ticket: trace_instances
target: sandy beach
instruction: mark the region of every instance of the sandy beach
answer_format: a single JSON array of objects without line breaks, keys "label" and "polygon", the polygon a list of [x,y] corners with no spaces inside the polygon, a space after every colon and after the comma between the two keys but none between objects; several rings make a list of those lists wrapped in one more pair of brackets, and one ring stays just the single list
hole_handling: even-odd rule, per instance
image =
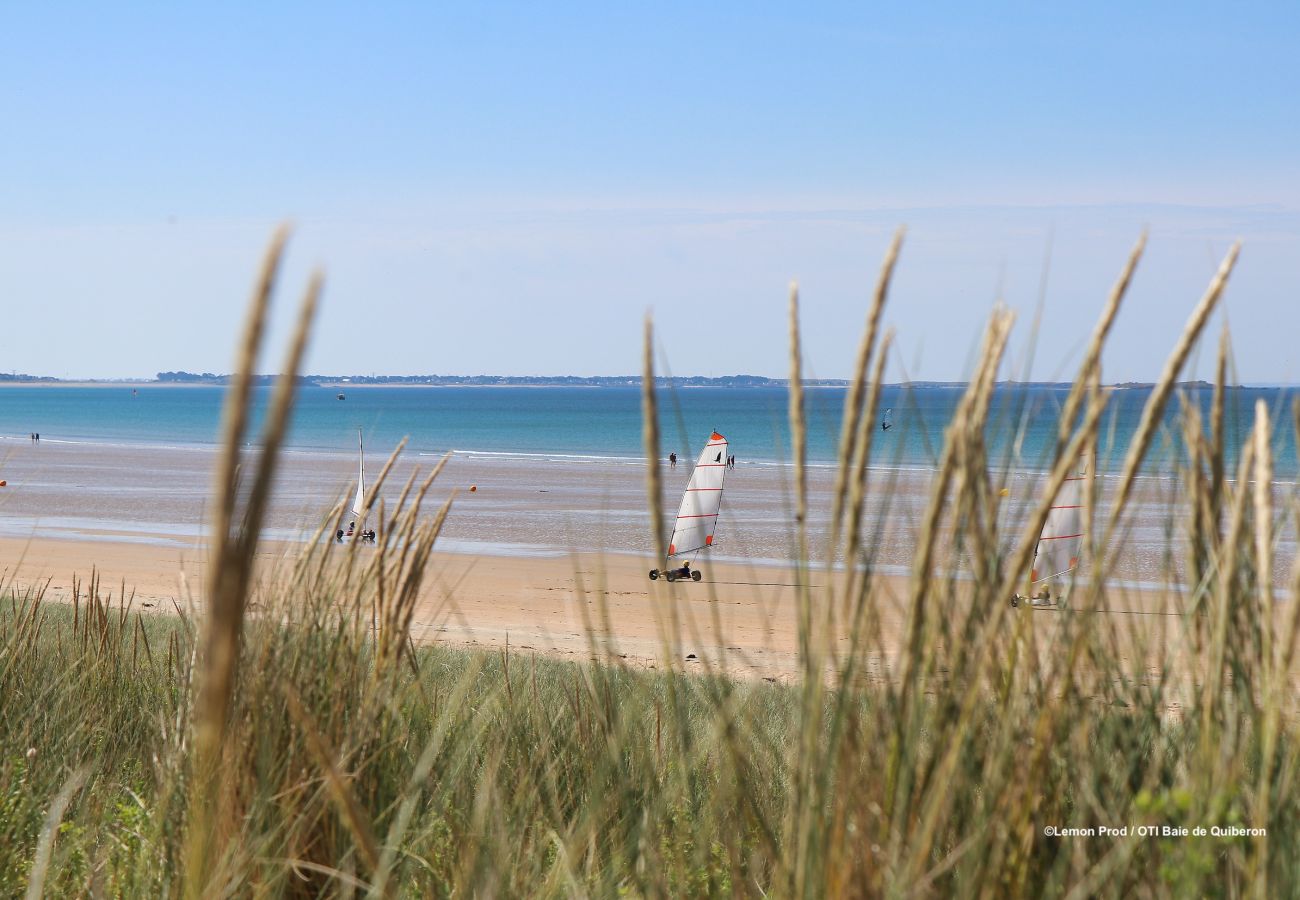
[{"label": "sandy beach", "polygon": [[[455,493],[452,512],[426,576],[413,630],[417,638],[468,646],[501,647],[573,657],[610,653],[641,666],[657,666],[666,657],[721,666],[732,673],[772,679],[790,679],[797,671],[796,571],[780,560],[790,558],[787,470],[774,466],[741,466],[731,475],[716,549],[698,560],[706,581],[690,585],[650,582],[643,465],[613,462],[595,466],[575,460],[501,455],[453,455],[426,502],[430,512]],[[103,592],[127,593],[141,609],[190,608],[202,594],[206,559],[204,520],[214,450],[196,447],[152,447],[10,442],[2,449],[8,486],[0,494],[0,568],[7,582],[23,587],[47,583],[50,599],[69,599],[74,575],[84,584],[95,570]],[[881,614],[879,645],[867,649],[871,669],[884,672],[896,660],[906,627],[904,596],[918,525],[928,498],[930,472],[885,470],[878,474],[866,517]],[[1127,631],[1145,634],[1179,623],[1180,594],[1168,572],[1166,524],[1175,500],[1161,496],[1154,478],[1137,506],[1109,601]],[[262,552],[265,570],[297,555],[336,501],[347,495],[356,460],[339,453],[286,452]],[[810,473],[810,538],[815,549],[822,543],[834,471],[815,467]],[[400,459],[381,495],[391,504],[409,478],[428,471],[437,459],[416,456]],[[671,517],[690,466],[665,469],[665,514]],[[1008,524],[1035,493],[1032,478],[1011,478]],[[841,576],[820,565],[809,576],[814,587]],[[1286,536],[1279,546],[1279,578],[1291,567]],[[384,461],[377,454],[367,462],[373,479]],[[1048,616],[1035,615],[1035,629],[1053,628]],[[1166,636],[1180,641],[1180,625]]]},{"label": "sandy beach", "polygon": [[[655,668],[667,654],[685,662],[689,654],[736,674],[785,679],[797,673],[796,573],[774,566],[708,565],[706,581],[687,584],[648,580],[646,564],[630,555],[528,557],[438,552],[428,568],[412,631],[417,640],[446,642],[458,646],[503,648],[581,658],[610,654],[642,667]],[[135,609],[198,611],[206,573],[206,552],[201,548],[118,542],[105,535],[91,540],[0,540],[4,582],[20,589],[43,586],[48,600],[71,602],[75,578],[84,594],[93,570],[99,581],[101,594],[120,604],[123,590]],[[261,563],[269,572],[302,550],[299,544],[273,543],[262,548]],[[889,617],[887,634],[901,635],[902,617]],[[821,584],[825,575],[813,575],[812,584]],[[892,590],[900,579],[886,579]]]},{"label": "sandy beach", "polygon": [[[715,666],[737,676],[786,681],[799,675],[797,573],[788,567],[706,563],[704,581],[686,584],[647,579],[648,560],[617,554],[531,557],[443,552],[433,555],[416,609],[412,632],[417,640],[475,648],[504,649],[578,659],[616,657],[633,667],[658,668],[667,660],[699,670]],[[71,602],[75,577],[84,596],[93,569],[103,595],[120,604],[124,593],[135,610],[199,611],[206,572],[206,553],[203,547],[121,542],[103,534],[91,540],[0,540],[3,580],[21,590],[43,587],[48,600]],[[1167,643],[1175,663],[1182,654],[1181,601],[1175,595],[1152,591],[1118,591],[1108,595],[1108,617],[1125,640]],[[867,649],[867,675],[885,677],[896,667],[906,631],[906,577],[887,575],[876,578],[875,597],[881,617],[877,639]],[[270,542],[261,549],[262,569],[271,573],[302,551],[301,543]],[[1060,624],[1055,613],[1023,610],[1043,638]],[[809,573],[814,596],[839,574]],[[1160,659],[1130,660],[1135,670],[1160,663]],[[846,639],[842,627],[833,639],[840,648]]]}]

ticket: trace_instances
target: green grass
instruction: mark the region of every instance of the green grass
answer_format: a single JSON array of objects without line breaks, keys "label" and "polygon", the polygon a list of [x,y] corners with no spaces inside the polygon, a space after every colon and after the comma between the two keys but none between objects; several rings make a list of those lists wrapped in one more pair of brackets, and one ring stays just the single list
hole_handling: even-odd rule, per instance
[{"label": "green grass", "polygon": [[[360,810],[395,894],[410,896],[496,891],[503,894],[686,895],[792,893],[792,824],[810,814],[822,859],[805,892],[877,893],[898,885],[908,862],[940,893],[1060,893],[1096,866],[1115,867],[1102,884],[1117,895],[1152,883],[1193,894],[1246,879],[1253,848],[1247,838],[1053,839],[1041,836],[1041,825],[1250,823],[1259,752],[1257,713],[1241,708],[1216,726],[1216,741],[1231,740],[1231,753],[1203,757],[1198,725],[1167,722],[1160,701],[1145,685],[1119,682],[1103,697],[982,699],[969,723],[955,728],[955,697],[940,689],[919,708],[903,800],[918,813],[940,797],[945,811],[923,860],[890,834],[887,767],[896,700],[882,687],[852,690],[844,724],[833,734],[838,697],[826,696],[817,719],[817,757],[827,781],[821,804],[809,809],[792,790],[802,768],[795,754],[803,713],[799,688],[569,663],[525,654],[507,656],[422,647],[392,671],[378,674],[365,632],[324,627],[300,617],[286,625],[251,622],[221,775],[223,852],[213,865],[213,886],[276,894],[333,891],[373,881],[359,837],[325,780],[332,765]],[[48,808],[75,771],[86,775],[60,825],[45,890],[54,895],[176,895],[183,887],[189,742],[189,637],[176,616],[132,613],[100,637],[74,629],[70,608],[46,604],[36,614],[45,626],[5,671],[0,757],[0,895],[22,893]],[[1285,849],[1300,839],[1300,811],[1290,790],[1271,812],[1269,842]],[[1274,884],[1294,884],[1294,857],[1283,849],[1269,859]],[[937,764],[952,740],[961,745],[956,768],[942,778]],[[23,635],[14,605],[0,611],[4,634]],[[151,637],[153,660],[133,638],[137,624]],[[317,759],[305,738],[310,729],[329,750]],[[289,695],[301,697],[304,715],[291,713]]]},{"label": "green grass", "polygon": [[[381,844],[401,819],[403,801],[413,805],[391,866],[393,883],[406,895],[446,894],[470,884],[518,895],[549,886],[562,895],[575,883],[596,893],[729,891],[736,879],[766,884],[771,863],[749,818],[779,819],[788,789],[778,764],[791,738],[797,694],[787,688],[578,665],[542,658],[421,647],[393,672],[379,678],[364,634],[297,623],[285,627],[253,622],[246,637],[247,666],[236,695],[231,726],[239,735],[222,760],[228,848],[215,869],[227,884],[253,882],[274,892],[314,891],[330,883],[326,868],[365,878],[364,857],[289,706],[289,694],[300,696],[305,715]],[[63,819],[47,890],[78,895],[96,883],[112,894],[177,893],[186,818],[188,637],[175,616],[132,613],[101,642],[73,628],[71,609],[47,604],[36,614],[45,624],[4,682],[0,895],[22,892],[50,800],[83,765],[90,773]],[[739,795],[729,739],[717,718],[718,703],[734,706],[748,745],[770,761],[749,774],[758,809],[748,810]],[[180,660],[131,647],[137,620],[157,649],[174,640]],[[5,634],[20,630],[14,605],[0,615]],[[295,871],[291,860],[319,867]]]},{"label": "green grass", "polygon": [[[252,564],[291,393],[282,392],[250,457],[242,385],[233,385],[216,491],[210,579],[198,618],[119,610],[91,579],[72,608],[11,586],[0,601],[0,893],[121,896],[334,895],[429,896],[1115,896],[1296,894],[1300,823],[1295,783],[1300,747],[1291,676],[1299,604],[1269,600],[1274,544],[1295,510],[1274,510],[1269,492],[1271,415],[1261,407],[1238,473],[1223,471],[1224,353],[1212,421],[1187,425],[1184,475],[1173,491],[1194,583],[1170,626],[1186,641],[1179,671],[1172,649],[1103,610],[1112,592],[1102,577],[1078,589],[1052,629],[1007,601],[1022,577],[1050,498],[1080,454],[1094,445],[1106,394],[1098,389],[1100,352],[1142,247],[1137,248],[1102,315],[1067,406],[1057,460],[1039,509],[1011,535],[1000,534],[996,484],[984,452],[984,421],[1011,322],[995,312],[968,392],[949,429],[908,588],[906,639],[887,678],[867,677],[867,654],[881,644],[881,594],[869,564],[871,524],[863,521],[879,374],[889,338],[878,330],[896,246],[876,292],[848,401],[832,520],[833,543],[856,568],[798,593],[803,679],[789,686],[659,670],[412,645],[410,618],[445,511],[424,513],[422,485],[408,484],[396,509],[379,509],[381,543],[364,553],[317,540],[277,571],[254,573]],[[1109,510],[1087,503],[1095,571],[1103,573],[1144,451],[1157,432],[1141,429]],[[1154,423],[1231,270],[1233,254],[1196,310],[1151,398]],[[278,247],[258,290],[238,371],[251,372]],[[1266,828],[1266,836],[1139,836],[1134,829],[1237,826]],[[800,396],[792,397],[796,509],[803,508]],[[1128,827],[1127,837],[1052,837],[1045,828]],[[295,372],[310,315],[309,300],[286,372]],[[802,371],[797,328],[792,330],[791,376]],[[657,509],[658,471],[650,467],[647,490]],[[646,427],[647,457],[658,459],[656,432]],[[646,393],[647,423],[656,420],[654,392]],[[680,627],[665,604],[665,629]]]}]

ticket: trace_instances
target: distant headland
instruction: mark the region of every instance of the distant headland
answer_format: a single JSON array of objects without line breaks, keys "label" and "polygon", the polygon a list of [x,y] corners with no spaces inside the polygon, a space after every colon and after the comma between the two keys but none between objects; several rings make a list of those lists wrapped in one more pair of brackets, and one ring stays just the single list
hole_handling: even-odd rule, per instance
[{"label": "distant headland", "polygon": [[[466,375],[309,375],[299,376],[299,383],[327,387],[356,386],[519,386],[597,387],[637,386],[641,384],[640,375],[592,376],[558,375],[554,376]],[[656,383],[665,386],[705,386],[728,387],[785,386],[788,380],[752,375],[740,374],[716,377],[696,376],[656,376]],[[159,372],[156,383],[180,383],[223,384],[228,382],[231,376],[208,373]],[[836,379],[818,379],[804,383],[815,386],[844,386],[848,381]],[[274,376],[257,376],[259,382],[274,380]]]}]

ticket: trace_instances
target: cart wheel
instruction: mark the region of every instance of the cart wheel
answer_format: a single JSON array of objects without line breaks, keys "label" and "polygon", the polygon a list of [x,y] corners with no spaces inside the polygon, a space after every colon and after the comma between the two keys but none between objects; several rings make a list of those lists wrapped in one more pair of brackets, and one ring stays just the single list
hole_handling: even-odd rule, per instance
[{"label": "cart wheel", "polygon": [[659,576],[659,572],[656,568],[649,571],[649,576],[650,580],[657,580]]},{"label": "cart wheel", "polygon": [[700,581],[702,577],[702,573],[698,570],[694,570],[691,575],[692,579],[696,582]]},{"label": "cart wheel", "polygon": [[671,582],[675,582],[677,576],[673,570],[667,570],[665,573],[665,577],[667,581]]}]

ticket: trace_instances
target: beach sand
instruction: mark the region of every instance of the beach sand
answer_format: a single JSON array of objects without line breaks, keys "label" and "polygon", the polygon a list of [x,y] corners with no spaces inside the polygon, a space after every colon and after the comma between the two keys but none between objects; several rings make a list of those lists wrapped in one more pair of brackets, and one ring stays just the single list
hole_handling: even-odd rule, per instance
[{"label": "beach sand", "polygon": [[[797,572],[787,567],[702,563],[704,580],[698,583],[651,581],[647,576],[649,561],[626,555],[568,555],[531,558],[484,554],[436,553],[428,568],[411,629],[416,640],[462,647],[536,653],[571,659],[617,659],[636,668],[655,669],[671,663],[696,671],[718,668],[738,677],[788,681],[800,675]],[[101,536],[90,540],[0,540],[5,583],[19,589],[43,586],[48,600],[71,602],[75,578],[84,597],[93,569],[102,595],[144,611],[201,611],[207,556],[201,548],[118,542]],[[1108,595],[1108,612],[1134,673],[1170,661],[1181,669],[1186,647],[1178,597],[1154,591],[1123,591]],[[881,622],[865,652],[864,677],[887,678],[896,673],[906,634],[906,577],[878,576],[874,596]],[[302,550],[301,544],[270,542],[259,552],[263,571],[273,573]],[[1057,612],[1020,609],[1044,643],[1063,619]],[[843,577],[824,570],[809,572],[809,583],[820,604],[827,580]],[[832,643],[838,651],[846,648],[846,629],[837,627]],[[965,615],[965,606],[935,612]],[[1170,654],[1164,659],[1155,651],[1163,646]]]},{"label": "beach sand", "polygon": [[[717,548],[697,561],[706,581],[693,585],[651,581],[643,464],[505,456],[453,456],[428,500],[430,512],[455,490],[458,497],[426,577],[413,628],[416,639],[475,647],[502,647],[576,658],[608,654],[647,668],[672,660],[691,666],[717,665],[734,674],[785,681],[799,673],[796,573],[788,563],[791,535],[785,468],[742,465],[730,475]],[[7,583],[23,588],[48,582],[47,597],[70,599],[74,575],[85,585],[95,570],[103,593],[134,595],[136,609],[190,609],[203,594],[206,555],[203,523],[215,453],[211,449],[54,444],[33,447],[20,443],[5,447],[3,473],[10,483],[0,494],[0,568]],[[1169,572],[1170,512],[1176,500],[1161,493],[1165,482],[1151,479],[1136,512],[1106,605],[1132,644],[1163,641],[1182,656],[1181,593]],[[930,472],[887,469],[873,474],[875,489],[866,516],[880,616],[879,638],[866,649],[868,672],[884,676],[894,669],[906,630],[905,597],[917,530],[928,499]],[[295,556],[335,501],[347,496],[356,461],[342,454],[288,452],[261,554],[265,571]],[[816,467],[811,473],[810,522],[811,546],[822,542],[834,470]],[[427,471],[436,458],[416,457],[398,463],[382,496],[391,502],[414,471]],[[1005,521],[1013,525],[1035,492],[1032,478],[1011,478]],[[690,467],[665,470],[665,510],[669,522]],[[1032,611],[1034,630],[1046,637],[1061,616]],[[1286,536],[1279,547],[1278,573],[1289,571],[1294,541]],[[808,576],[814,588],[844,574],[819,565]],[[1151,653],[1129,650],[1134,671],[1161,664]],[[376,454],[367,464],[373,479],[383,459]],[[953,603],[963,603],[959,584]]]},{"label": "beach sand", "polygon": [[[498,648],[576,658],[615,656],[632,665],[656,669],[668,656],[686,664],[693,653],[700,665],[719,665],[734,674],[785,680],[797,674],[796,572],[779,567],[705,564],[706,579],[698,584],[649,580],[647,561],[624,555],[527,557],[437,552],[428,567],[411,629],[416,640],[469,647]],[[100,593],[117,606],[125,595],[135,610],[199,611],[206,577],[206,552],[201,548],[122,543],[103,535],[91,540],[40,540],[0,539],[3,580],[19,589],[44,586],[46,599],[70,603],[76,581],[84,595],[93,572],[99,580]],[[272,572],[302,549],[300,544],[271,542],[259,553],[263,570]],[[894,639],[901,634],[901,618],[891,616],[887,633]],[[826,576],[813,575],[811,584],[820,585]],[[899,587],[902,579],[890,578],[890,588]]]}]

